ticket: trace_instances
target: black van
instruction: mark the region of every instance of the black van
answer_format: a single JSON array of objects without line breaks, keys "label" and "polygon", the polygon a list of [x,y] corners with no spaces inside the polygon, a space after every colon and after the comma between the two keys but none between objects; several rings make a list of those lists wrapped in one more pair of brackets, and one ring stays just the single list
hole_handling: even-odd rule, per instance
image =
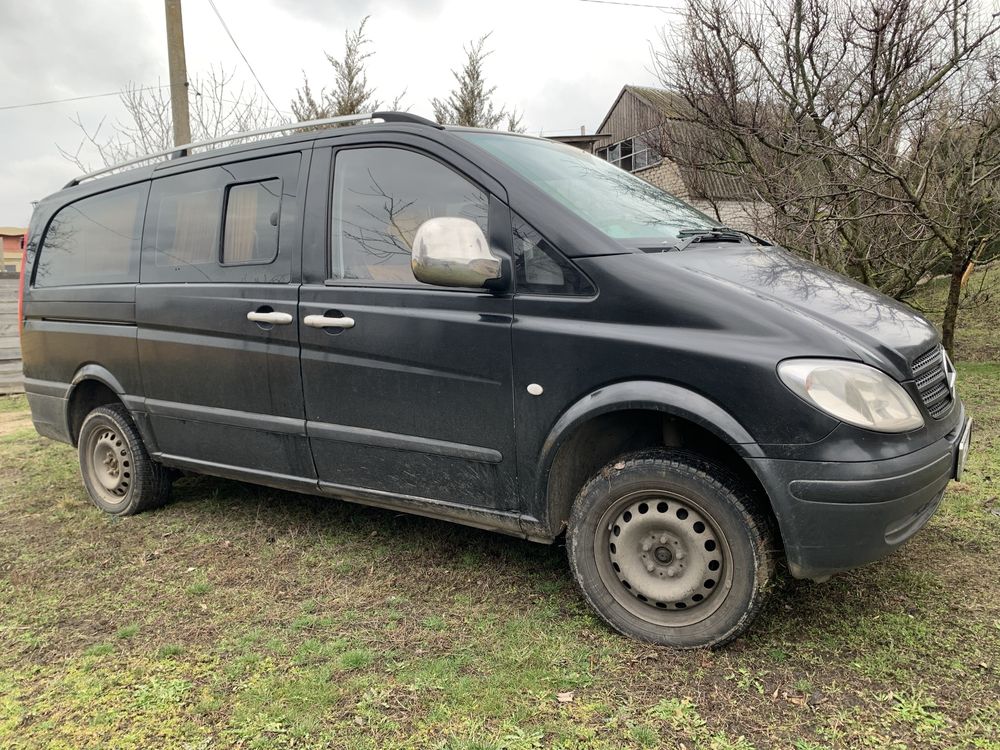
[{"label": "black van", "polygon": [[972,426],[955,391],[955,373],[931,324],[907,307],[747,234],[733,230],[612,165],[572,147],[527,136],[441,126],[403,112],[340,118],[360,124],[259,140],[215,150],[188,147],[75,181],[39,204],[31,222],[23,283],[22,342],[26,388],[37,432],[78,446],[84,484],[95,504],[109,514],[127,515],[166,503],[176,470],[208,474],[423,514],[549,543],[564,535],[573,574],[586,600],[607,623],[627,635],[678,647],[716,646],[741,634],[762,606],[782,555],[792,576],[817,580],[887,555],[924,525],[963,466]]}]

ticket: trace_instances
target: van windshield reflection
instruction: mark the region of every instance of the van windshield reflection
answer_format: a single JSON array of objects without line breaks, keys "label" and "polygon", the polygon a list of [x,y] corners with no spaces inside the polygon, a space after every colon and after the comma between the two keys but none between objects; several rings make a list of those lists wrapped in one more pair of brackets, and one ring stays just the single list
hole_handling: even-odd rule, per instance
[{"label": "van windshield reflection", "polygon": [[630,243],[636,240],[677,240],[684,229],[706,229],[717,225],[717,221],[669,194],[598,157],[568,145],[537,138],[495,133],[465,131],[456,133],[488,152],[585,221],[613,239]]}]

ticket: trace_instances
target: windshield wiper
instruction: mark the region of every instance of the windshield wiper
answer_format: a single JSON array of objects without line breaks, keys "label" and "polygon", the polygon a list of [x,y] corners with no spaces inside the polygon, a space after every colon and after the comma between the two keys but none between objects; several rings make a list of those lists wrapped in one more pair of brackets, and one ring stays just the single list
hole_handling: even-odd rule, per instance
[{"label": "windshield wiper", "polygon": [[753,236],[739,230],[723,226],[707,228],[696,228],[682,229],[678,231],[678,239],[688,241],[678,243],[677,249],[682,250],[696,242],[742,242],[746,240],[754,241]]},{"label": "windshield wiper", "polygon": [[682,229],[678,231],[678,237],[683,238],[692,238],[693,241],[711,241],[715,240],[724,241],[740,241],[748,235],[738,230],[723,226],[718,226],[709,228],[694,228]]},{"label": "windshield wiper", "polygon": [[654,253],[677,251],[681,251],[686,249],[695,242],[743,242],[748,241],[754,244],[766,246],[772,244],[746,231],[721,226],[705,228],[686,228],[678,231],[678,242],[670,244],[665,239],[661,245],[654,247],[639,247],[643,252]]}]

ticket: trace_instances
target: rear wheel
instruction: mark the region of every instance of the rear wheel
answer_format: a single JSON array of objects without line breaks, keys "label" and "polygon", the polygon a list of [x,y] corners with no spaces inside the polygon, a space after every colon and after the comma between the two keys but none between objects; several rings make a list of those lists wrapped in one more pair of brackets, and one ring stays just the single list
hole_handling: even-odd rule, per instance
[{"label": "rear wheel", "polygon": [[774,538],[769,518],[759,510],[747,491],[731,473],[699,456],[681,451],[653,450],[627,456],[612,462],[588,482],[576,499],[567,532],[567,546],[574,577],[585,598],[604,620],[621,633],[654,643],[681,648],[719,646],[744,632],[764,604],[774,572]]},{"label": "rear wheel", "polygon": [[120,403],[98,407],[91,411],[84,420],[78,440],[78,451],[83,481],[93,503],[107,513],[120,516],[130,515],[163,505],[169,499],[170,485],[169,474],[165,468],[151,460],[139,434],[127,410]]}]

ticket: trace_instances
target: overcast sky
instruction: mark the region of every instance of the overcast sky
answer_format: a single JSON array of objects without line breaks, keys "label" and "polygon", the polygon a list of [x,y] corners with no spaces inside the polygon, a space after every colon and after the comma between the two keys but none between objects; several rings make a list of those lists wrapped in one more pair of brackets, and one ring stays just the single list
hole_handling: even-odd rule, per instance
[{"label": "overcast sky", "polygon": [[[663,25],[677,22],[679,16],[653,8],[601,4],[579,0],[381,0],[215,0],[216,5],[278,109],[287,110],[304,71],[316,87],[330,80],[332,71],[322,52],[342,54],[344,32],[370,13],[368,31],[375,54],[369,61],[369,82],[388,101],[405,88],[404,102],[413,113],[431,117],[430,98],[447,94],[453,83],[450,71],[462,64],[464,43],[492,30],[487,71],[499,103],[519,108],[530,133],[572,132],[584,124],[591,133],[624,83],[654,84],[648,46]],[[33,0],[29,3],[0,2],[0,28],[5,32],[0,59],[0,225],[27,225],[32,201],[56,190],[78,171],[57,152],[56,144],[73,151],[80,141],[80,132],[70,119],[78,114],[86,124],[122,116],[116,96],[27,108],[1,109],[13,105],[118,91],[129,82],[151,86],[168,83],[163,3],[158,0]],[[257,85],[206,0],[182,0],[189,78],[220,64],[250,86]],[[680,0],[635,0],[668,5]]]}]

